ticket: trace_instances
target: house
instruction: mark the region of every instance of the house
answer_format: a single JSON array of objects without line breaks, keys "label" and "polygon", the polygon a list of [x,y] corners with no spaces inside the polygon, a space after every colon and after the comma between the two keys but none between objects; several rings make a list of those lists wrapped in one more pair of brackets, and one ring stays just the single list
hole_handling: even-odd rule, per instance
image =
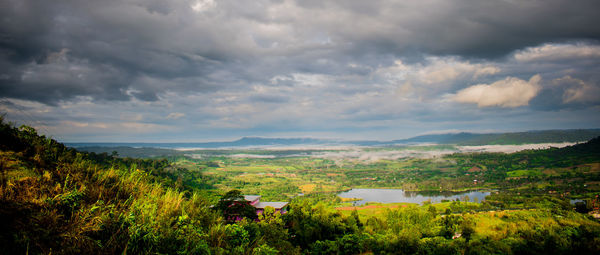
[{"label": "house", "polygon": [[259,215],[263,213],[266,207],[270,207],[274,208],[276,212],[281,212],[279,213],[283,214],[287,213],[288,209],[288,202],[261,202],[260,199],[261,196],[257,195],[244,195],[244,198],[247,203],[256,208],[256,212],[258,216]]}]

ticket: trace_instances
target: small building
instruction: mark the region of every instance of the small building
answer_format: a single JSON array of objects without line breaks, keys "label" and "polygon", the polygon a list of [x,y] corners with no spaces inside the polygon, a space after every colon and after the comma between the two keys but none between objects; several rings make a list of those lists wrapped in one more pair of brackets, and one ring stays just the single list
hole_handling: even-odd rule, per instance
[{"label": "small building", "polygon": [[244,199],[252,206],[256,208],[256,211],[257,215],[261,215],[264,211],[266,207],[270,207],[274,208],[276,212],[281,212],[279,213],[283,214],[287,213],[288,209],[288,202],[261,202],[260,199],[261,196],[257,195],[244,195]]}]

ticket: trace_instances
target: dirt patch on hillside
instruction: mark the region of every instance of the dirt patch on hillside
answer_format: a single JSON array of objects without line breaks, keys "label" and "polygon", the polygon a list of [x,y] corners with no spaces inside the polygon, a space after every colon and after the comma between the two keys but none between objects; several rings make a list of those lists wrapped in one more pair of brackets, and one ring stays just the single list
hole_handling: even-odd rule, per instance
[{"label": "dirt patch on hillside", "polygon": [[586,165],[590,166],[590,172],[600,172],[600,163],[590,163],[592,164],[588,164]]}]

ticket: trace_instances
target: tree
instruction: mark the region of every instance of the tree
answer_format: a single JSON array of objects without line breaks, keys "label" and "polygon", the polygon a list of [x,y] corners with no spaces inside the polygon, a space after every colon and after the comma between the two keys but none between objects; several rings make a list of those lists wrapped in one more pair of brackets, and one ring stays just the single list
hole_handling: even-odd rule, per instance
[{"label": "tree", "polygon": [[[289,253],[293,251],[294,247],[288,240],[289,236],[288,229],[285,228],[285,224],[281,216],[280,212],[276,212],[273,207],[266,207],[263,213],[259,216],[259,220],[260,220],[257,224],[259,229],[262,240],[272,248]],[[260,248],[261,252],[264,249]],[[259,253],[262,254],[268,254],[266,253]],[[253,251],[256,252],[256,249]]]},{"label": "tree", "polygon": [[464,237],[468,242],[471,238],[471,237],[475,232],[474,223],[469,220],[465,219],[464,219],[461,224],[460,227],[462,233],[462,237]]},{"label": "tree", "polygon": [[244,197],[239,190],[231,190],[224,195],[218,202],[215,208],[221,212],[226,220],[231,223],[242,218],[247,218],[252,220],[257,219],[256,209],[247,202]]},{"label": "tree", "polygon": [[264,244],[260,246],[253,249],[252,254],[253,255],[275,255],[279,252],[277,250],[271,247],[266,244]]},{"label": "tree", "polygon": [[437,216],[437,210],[434,206],[430,205],[429,204],[428,211],[433,217]]}]

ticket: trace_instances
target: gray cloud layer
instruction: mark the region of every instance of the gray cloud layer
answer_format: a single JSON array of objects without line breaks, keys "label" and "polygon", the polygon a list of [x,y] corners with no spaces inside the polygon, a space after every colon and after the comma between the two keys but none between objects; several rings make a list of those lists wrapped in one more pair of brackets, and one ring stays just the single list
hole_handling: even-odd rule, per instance
[{"label": "gray cloud layer", "polygon": [[[106,126],[126,126],[163,132],[184,132],[224,128],[283,132],[292,128],[297,132],[327,133],[347,127],[349,133],[410,124],[413,130],[421,130],[425,119],[452,119],[456,126],[447,123],[433,128],[460,128],[475,120],[483,121],[492,110],[481,99],[457,100],[457,95],[476,85],[493,85],[508,79],[528,81],[533,75],[540,75],[539,87],[529,91],[531,95],[520,99],[486,99],[497,103],[488,105],[507,108],[498,113],[516,118],[538,111],[578,111],[580,116],[598,112],[599,71],[600,5],[596,0],[500,1],[461,0],[393,1],[294,1],[278,0],[238,1],[196,0],[190,1],[134,0],[78,1],[61,0],[55,1],[6,0],[0,3],[0,98],[4,98],[0,109],[16,116],[15,104],[30,110],[31,116],[43,110],[49,126],[94,129],[110,133]],[[127,117],[107,117],[101,114],[107,106]],[[178,129],[169,123],[190,126],[189,130]],[[597,119],[585,125],[597,126]],[[527,110],[511,109],[526,106]]]}]

